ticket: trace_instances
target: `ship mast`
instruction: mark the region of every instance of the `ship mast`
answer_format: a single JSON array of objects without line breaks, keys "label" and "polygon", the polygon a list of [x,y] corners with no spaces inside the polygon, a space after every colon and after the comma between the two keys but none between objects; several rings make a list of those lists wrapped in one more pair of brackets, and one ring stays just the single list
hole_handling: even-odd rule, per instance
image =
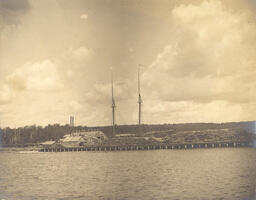
[{"label": "ship mast", "polygon": [[113,76],[112,67],[111,69],[111,82],[112,96],[112,107],[111,105],[112,109],[112,133],[114,137],[115,134],[115,109],[116,105],[115,107],[114,93],[114,89]]},{"label": "ship mast", "polygon": [[140,133],[141,119],[141,107],[142,101],[140,87],[140,67],[139,65],[138,72],[138,97],[139,111],[139,119],[138,123],[139,127],[139,131]]}]

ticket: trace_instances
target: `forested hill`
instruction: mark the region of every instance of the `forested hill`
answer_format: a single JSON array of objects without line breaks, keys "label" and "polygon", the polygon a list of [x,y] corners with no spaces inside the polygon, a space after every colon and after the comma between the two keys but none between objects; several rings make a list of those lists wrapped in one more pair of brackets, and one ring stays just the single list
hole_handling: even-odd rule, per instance
[{"label": "forested hill", "polygon": [[[16,129],[12,129],[8,127],[0,129],[0,144],[3,146],[22,146],[45,141],[50,140],[57,140],[61,138],[66,134],[73,132],[82,131],[99,130],[104,132],[108,137],[112,137],[112,127],[110,126],[89,127],[85,126],[81,126],[71,127],[68,125],[63,125],[56,124],[50,125],[44,127],[35,125],[31,126],[20,127]],[[153,131],[170,131],[170,130],[175,132],[180,131],[194,131],[210,129],[236,129],[243,130],[250,133],[255,133],[255,123],[253,120],[248,122],[242,122],[220,123],[195,123],[173,124],[145,124],[141,125],[140,130],[138,125],[119,125],[115,127],[117,134],[132,133],[143,133]]]}]

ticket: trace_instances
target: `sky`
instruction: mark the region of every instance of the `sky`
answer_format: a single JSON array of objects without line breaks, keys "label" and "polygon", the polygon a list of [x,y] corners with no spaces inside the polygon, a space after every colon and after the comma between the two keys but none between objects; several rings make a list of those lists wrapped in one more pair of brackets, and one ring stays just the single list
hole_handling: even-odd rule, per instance
[{"label": "sky", "polygon": [[137,74],[139,64],[141,73],[142,123],[174,123],[247,121],[256,120],[256,0],[89,0],[0,0],[0,127],[15,127],[28,125],[67,124],[71,115],[75,116],[75,124],[91,126],[111,125],[111,67],[114,79],[114,92],[116,104],[116,124],[136,124],[138,120],[138,113]]}]

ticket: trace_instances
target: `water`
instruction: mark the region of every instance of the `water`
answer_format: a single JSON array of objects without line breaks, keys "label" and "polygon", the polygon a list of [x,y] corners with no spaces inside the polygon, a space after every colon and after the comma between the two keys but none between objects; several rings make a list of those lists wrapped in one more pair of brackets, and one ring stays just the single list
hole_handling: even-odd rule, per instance
[{"label": "water", "polygon": [[256,149],[242,148],[228,148],[224,149],[170,150],[140,151],[104,152],[73,152],[51,153],[36,153],[0,152],[0,199],[9,199],[13,200],[20,199],[28,200],[41,199],[77,199],[96,200],[100,199],[133,200],[169,199],[173,200],[178,199],[221,199],[230,200],[241,199],[245,200],[250,199],[255,199],[256,177]]}]

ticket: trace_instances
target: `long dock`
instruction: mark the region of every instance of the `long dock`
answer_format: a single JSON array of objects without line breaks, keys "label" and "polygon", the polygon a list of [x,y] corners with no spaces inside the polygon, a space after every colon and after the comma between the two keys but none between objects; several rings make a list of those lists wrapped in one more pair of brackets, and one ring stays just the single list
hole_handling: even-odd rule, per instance
[{"label": "long dock", "polygon": [[39,149],[39,152],[68,152],[89,151],[126,151],[145,150],[149,150],[170,149],[188,149],[209,148],[232,148],[245,147],[249,147],[253,146],[250,143],[246,142],[222,142],[220,143],[205,143],[185,144],[173,144],[145,145],[130,145],[122,146],[124,145],[110,146],[85,146],[71,147],[51,148],[52,147]]}]

